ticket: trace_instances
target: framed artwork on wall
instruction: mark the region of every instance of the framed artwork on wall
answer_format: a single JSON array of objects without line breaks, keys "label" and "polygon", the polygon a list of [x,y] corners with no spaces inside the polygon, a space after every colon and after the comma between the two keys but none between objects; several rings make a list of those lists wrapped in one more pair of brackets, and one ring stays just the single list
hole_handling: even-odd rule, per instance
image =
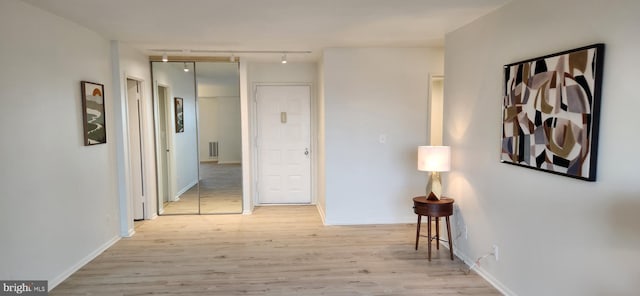
[{"label": "framed artwork on wall", "polygon": [[184,112],[183,99],[175,96],[174,101],[175,119],[175,123],[176,133],[180,133],[184,132]]},{"label": "framed artwork on wall", "polygon": [[504,86],[502,116],[501,162],[530,168],[589,181],[595,181],[596,175],[599,122],[604,53],[604,44],[596,44],[510,64],[504,66]]},{"label": "framed artwork on wall", "polygon": [[81,81],[82,106],[84,138],[84,142],[85,146],[100,144],[106,143],[106,126],[105,113],[104,90],[104,85],[97,83],[85,81]]}]

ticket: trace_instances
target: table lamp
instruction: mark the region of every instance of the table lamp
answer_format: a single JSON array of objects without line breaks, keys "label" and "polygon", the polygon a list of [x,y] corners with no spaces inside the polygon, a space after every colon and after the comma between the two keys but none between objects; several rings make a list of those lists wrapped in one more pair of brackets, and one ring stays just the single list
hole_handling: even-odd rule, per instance
[{"label": "table lamp", "polygon": [[450,146],[418,146],[418,164],[417,166],[419,171],[425,171],[432,172],[430,173],[426,188],[426,195],[428,200],[438,200],[441,198],[442,188],[440,176],[440,172],[445,172],[450,170]]}]

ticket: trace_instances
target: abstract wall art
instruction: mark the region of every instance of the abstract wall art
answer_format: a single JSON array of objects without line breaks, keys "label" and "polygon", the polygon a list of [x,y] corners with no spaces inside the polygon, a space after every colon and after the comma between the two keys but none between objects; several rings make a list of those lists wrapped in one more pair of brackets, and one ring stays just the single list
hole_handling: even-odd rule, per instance
[{"label": "abstract wall art", "polygon": [[504,66],[504,93],[502,111],[502,127],[501,162],[535,169],[594,182],[596,173],[600,101],[604,52],[604,44],[595,44],[589,46],[510,64]]},{"label": "abstract wall art", "polygon": [[174,100],[175,122],[176,133],[180,133],[184,132],[184,112],[183,99],[181,98],[175,97]]},{"label": "abstract wall art", "polygon": [[85,146],[100,144],[106,143],[106,128],[105,115],[104,92],[104,85],[86,81],[81,81],[81,86],[83,117],[84,141]]}]

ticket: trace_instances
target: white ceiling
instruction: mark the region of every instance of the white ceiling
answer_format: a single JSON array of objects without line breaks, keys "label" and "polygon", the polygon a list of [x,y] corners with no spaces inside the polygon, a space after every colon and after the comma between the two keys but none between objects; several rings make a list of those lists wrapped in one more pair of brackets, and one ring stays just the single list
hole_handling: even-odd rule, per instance
[{"label": "white ceiling", "polygon": [[148,54],[162,54],[148,50],[155,49],[258,50],[295,51],[313,51],[310,55],[288,54],[289,61],[317,59],[323,48],[336,47],[425,47],[442,46],[445,34],[505,4],[511,0],[22,0],[87,27],[112,40],[119,40],[143,51]]}]

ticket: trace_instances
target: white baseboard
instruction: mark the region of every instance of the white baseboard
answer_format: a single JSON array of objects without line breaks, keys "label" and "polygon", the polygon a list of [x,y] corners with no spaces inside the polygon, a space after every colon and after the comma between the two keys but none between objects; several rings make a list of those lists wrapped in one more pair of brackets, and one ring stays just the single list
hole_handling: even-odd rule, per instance
[{"label": "white baseboard", "polygon": [[94,251],[69,268],[61,274],[57,276],[53,279],[49,281],[48,287],[49,291],[50,291],[61,283],[66,279],[85,265],[94,259],[110,247],[120,240],[120,236],[114,236],[114,237]]},{"label": "white baseboard", "polygon": [[317,208],[322,221],[323,225],[326,225],[325,218],[325,213],[321,206],[317,203],[316,202],[316,206]]},{"label": "white baseboard", "polygon": [[218,161],[218,164],[241,164],[241,161]]},{"label": "white baseboard", "polygon": [[175,198],[174,196],[174,201],[179,201],[180,199],[179,197],[194,186],[198,183],[198,180],[195,180],[189,184],[181,189],[181,190],[177,192]]},{"label": "white baseboard", "polygon": [[[511,290],[499,281],[494,277],[490,273],[480,266],[476,265],[472,269],[501,293],[507,296],[517,296],[517,294]],[[457,249],[454,244],[454,254],[458,257],[463,261],[465,265],[470,266],[475,262],[471,259],[470,259]],[[448,243],[440,242],[442,246],[448,249]]]},{"label": "white baseboard", "polygon": [[369,217],[365,220],[357,219],[348,219],[326,223],[326,220],[324,225],[339,226],[362,225],[390,224],[416,224],[416,219],[414,214],[413,216],[409,216],[396,218],[381,219],[376,217]]},{"label": "white baseboard", "polygon": [[133,228],[129,229],[129,230],[126,236],[124,237],[131,237],[135,234],[135,230],[136,229]]}]

